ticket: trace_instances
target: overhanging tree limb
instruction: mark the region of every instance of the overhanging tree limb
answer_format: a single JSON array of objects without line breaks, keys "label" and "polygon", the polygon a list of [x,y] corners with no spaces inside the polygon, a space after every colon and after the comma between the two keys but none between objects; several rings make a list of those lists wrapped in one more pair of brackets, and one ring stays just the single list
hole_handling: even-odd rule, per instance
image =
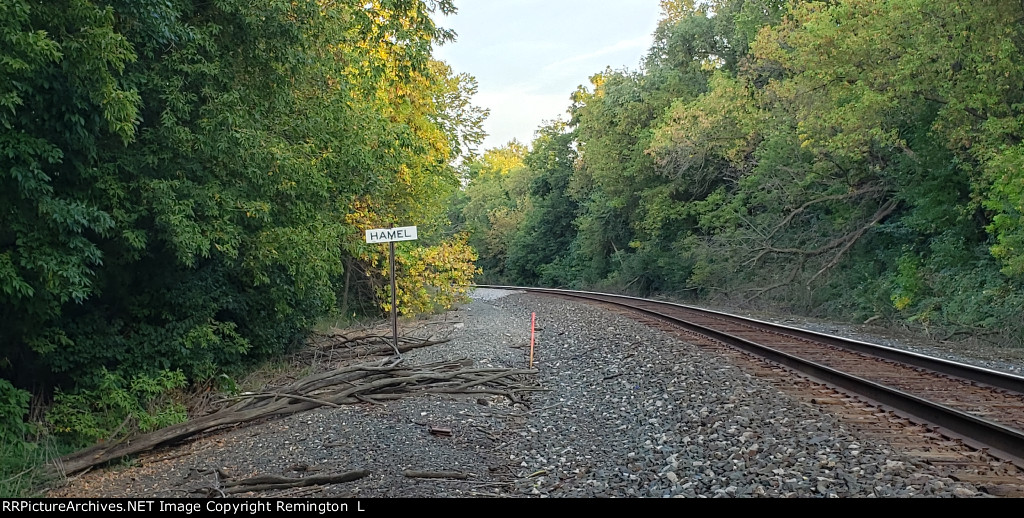
[{"label": "overhanging tree limb", "polygon": [[787,215],[784,219],[775,226],[769,236],[769,238],[773,236],[780,230],[791,222],[797,216],[813,205],[829,201],[836,201],[854,198],[869,193],[886,191],[885,187],[877,185],[873,185],[862,189],[842,194],[818,197],[807,202]]},{"label": "overhanging tree limb", "polygon": [[837,264],[841,258],[860,238],[866,231],[893,212],[898,204],[897,200],[889,200],[878,210],[870,222],[852,234],[850,234],[845,246],[834,255],[832,259],[813,276],[807,282],[808,285],[823,273]]}]

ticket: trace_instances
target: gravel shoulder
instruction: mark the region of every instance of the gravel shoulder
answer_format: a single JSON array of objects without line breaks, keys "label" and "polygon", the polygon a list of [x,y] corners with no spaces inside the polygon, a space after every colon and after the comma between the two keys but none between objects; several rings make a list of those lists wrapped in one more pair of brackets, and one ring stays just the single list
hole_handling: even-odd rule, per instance
[{"label": "gravel shoulder", "polygon": [[[382,403],[327,408],[219,432],[176,447],[150,453],[123,466],[87,473],[50,492],[51,497],[204,497],[227,480],[268,474],[296,477],[368,470],[370,475],[355,482],[238,496],[381,498],[404,497],[839,497],[985,497],[976,487],[944,477],[939,471],[877,438],[864,436],[821,409],[795,400],[767,382],[753,377],[719,357],[652,328],[595,307],[569,301],[519,293],[477,290],[472,301],[430,323],[434,333],[450,333],[450,342],[406,353],[404,361],[414,364],[469,358],[478,366],[526,368],[529,351],[531,314],[536,314],[538,331],[534,356],[538,382],[549,391],[534,393],[524,406],[501,397],[426,395]],[[455,472],[468,478],[409,478],[402,473],[409,470]],[[432,428],[451,429],[451,436],[430,433]]]},{"label": "gravel shoulder", "polygon": [[718,308],[719,311],[778,324],[847,338],[947,359],[951,361],[969,364],[1018,375],[1024,375],[1024,347],[984,342],[976,339],[958,340],[946,340],[925,336],[921,333],[873,324],[852,324],[838,323],[819,319],[785,316],[763,312],[750,311],[734,308]]}]

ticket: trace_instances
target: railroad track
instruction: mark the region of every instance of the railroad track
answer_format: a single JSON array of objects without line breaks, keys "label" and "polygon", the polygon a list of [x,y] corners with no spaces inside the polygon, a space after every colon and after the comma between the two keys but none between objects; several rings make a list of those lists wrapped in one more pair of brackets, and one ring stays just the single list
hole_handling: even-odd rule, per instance
[{"label": "railroad track", "polygon": [[813,332],[674,303],[592,292],[503,286],[478,286],[484,288],[509,289],[581,299],[612,305],[645,315],[741,350],[798,372],[844,392],[855,394],[877,405],[891,409],[947,437],[955,438],[1024,469],[1024,377],[868,343]]}]

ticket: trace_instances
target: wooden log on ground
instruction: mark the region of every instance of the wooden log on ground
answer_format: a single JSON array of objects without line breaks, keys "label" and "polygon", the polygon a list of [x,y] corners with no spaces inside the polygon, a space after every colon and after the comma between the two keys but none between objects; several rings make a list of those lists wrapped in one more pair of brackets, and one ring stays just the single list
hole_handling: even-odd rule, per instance
[{"label": "wooden log on ground", "polygon": [[326,475],[319,475],[297,478],[269,475],[263,475],[237,481],[231,481],[224,483],[224,493],[229,494],[292,488],[319,485],[346,483],[368,476],[370,472],[366,470],[356,470],[340,474]]}]

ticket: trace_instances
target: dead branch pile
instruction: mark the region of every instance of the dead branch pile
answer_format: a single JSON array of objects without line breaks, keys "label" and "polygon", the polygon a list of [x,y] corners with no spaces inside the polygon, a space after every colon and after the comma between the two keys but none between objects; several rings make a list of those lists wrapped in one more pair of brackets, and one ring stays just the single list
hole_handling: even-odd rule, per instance
[{"label": "dead branch pile", "polygon": [[288,415],[324,406],[335,407],[346,404],[365,402],[371,403],[428,393],[503,395],[515,403],[522,403],[521,394],[544,389],[524,383],[525,376],[536,374],[536,370],[491,368],[471,368],[472,361],[443,362],[418,366],[404,366],[400,361],[387,364],[378,363],[349,366],[309,376],[284,386],[260,392],[246,393],[222,400],[220,409],[203,416],[149,433],[120,440],[112,444],[100,444],[64,457],[55,463],[55,469],[66,475],[127,456],[134,455],[159,446],[178,442],[198,434],[263,418]]},{"label": "dead branch pile", "polygon": [[[327,333],[314,335],[301,350],[295,353],[289,360],[290,365],[294,367],[293,371],[304,370],[311,367],[313,372],[323,372],[333,370],[356,361],[368,361],[372,359],[391,356],[394,351],[390,329],[367,329],[356,332],[345,332],[335,329]],[[220,401],[215,391],[198,392],[189,402],[189,415],[205,415],[218,409]],[[428,338],[419,338],[411,336],[399,336],[399,351],[403,353],[420,348],[446,343],[448,339],[433,334]],[[288,372],[278,377],[262,381],[263,384],[271,385],[288,383],[297,379]],[[408,331],[414,333],[421,330],[422,326]]]},{"label": "dead branch pile", "polygon": [[[316,337],[311,344],[296,355],[295,360],[303,362],[309,361],[332,362],[377,356],[388,356],[394,352],[392,337],[384,332],[378,332],[372,330],[359,334],[345,334],[337,332]],[[420,348],[445,343],[448,339],[425,339],[406,336],[399,336],[398,345],[399,351],[403,353]]]}]

